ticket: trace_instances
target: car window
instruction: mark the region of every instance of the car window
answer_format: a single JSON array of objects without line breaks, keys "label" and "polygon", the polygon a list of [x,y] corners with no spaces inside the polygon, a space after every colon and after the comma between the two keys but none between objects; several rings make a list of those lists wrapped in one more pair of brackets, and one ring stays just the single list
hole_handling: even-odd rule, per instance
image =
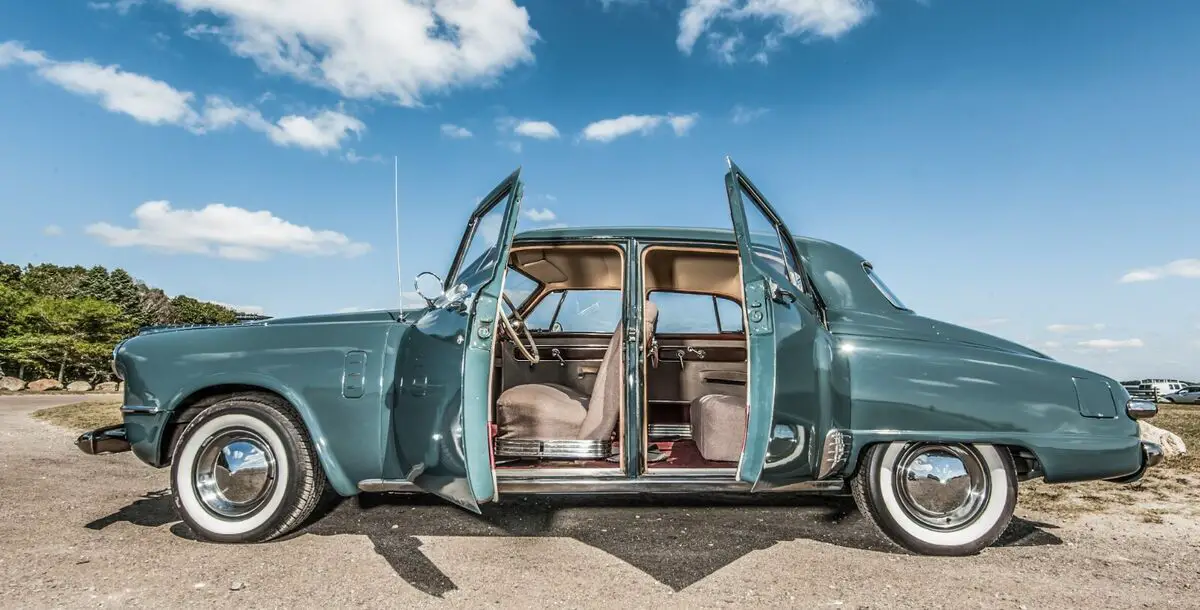
[{"label": "car window", "polygon": [[738,303],[730,299],[708,294],[699,294],[663,291],[655,291],[650,294],[649,299],[658,309],[659,315],[656,329],[656,333],[678,333],[701,334],[742,333],[742,313]]},{"label": "car window", "polygon": [[744,185],[740,185],[742,199],[746,217],[752,255],[761,263],[771,268],[798,288],[802,288],[802,283],[799,278],[798,263],[793,259],[791,249],[786,246],[777,227],[756,203],[756,199]]},{"label": "car window", "polygon": [[909,310],[881,279],[875,271],[873,265],[869,262],[864,261],[862,265],[864,270],[873,284],[885,297],[896,309]]},{"label": "car window", "polygon": [[[510,266],[507,270],[504,285],[504,293],[518,309],[530,298],[540,285],[537,281],[515,268]],[[506,311],[511,312],[506,306]]]},{"label": "car window", "polygon": [[461,283],[473,289],[482,283],[481,279],[490,277],[497,262],[499,239],[505,218],[506,208],[505,201],[502,196],[484,215],[475,221],[468,239],[455,268],[452,269],[444,286],[448,289]]},{"label": "car window", "polygon": [[526,318],[529,329],[534,332],[601,333],[612,333],[621,319],[622,303],[621,290],[568,290],[551,292],[536,305]]}]

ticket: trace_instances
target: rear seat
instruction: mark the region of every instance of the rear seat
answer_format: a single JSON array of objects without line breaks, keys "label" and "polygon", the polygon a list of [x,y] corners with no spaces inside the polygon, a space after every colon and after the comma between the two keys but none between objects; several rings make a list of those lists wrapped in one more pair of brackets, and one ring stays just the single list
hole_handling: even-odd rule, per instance
[{"label": "rear seat", "polygon": [[747,431],[745,398],[721,394],[708,394],[695,399],[690,403],[690,419],[693,439],[702,457],[710,461],[739,461]]}]

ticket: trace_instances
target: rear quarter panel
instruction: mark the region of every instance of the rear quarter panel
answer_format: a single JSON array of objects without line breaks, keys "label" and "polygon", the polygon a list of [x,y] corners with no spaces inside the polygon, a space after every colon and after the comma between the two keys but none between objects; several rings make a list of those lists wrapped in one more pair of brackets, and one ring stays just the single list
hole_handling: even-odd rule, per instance
[{"label": "rear quarter panel", "polygon": [[[251,386],[275,392],[289,401],[299,412],[309,430],[331,484],[343,495],[355,494],[357,481],[379,476],[386,439],[385,407],[389,406],[397,343],[408,325],[390,320],[356,321],[210,327],[162,331],[135,337],[120,347],[117,354],[126,376],[126,404],[157,406],[171,414],[196,393],[217,386]],[[143,425],[130,432],[135,451],[144,461],[160,450],[165,415],[154,425]],[[348,353],[358,351],[366,353],[362,396],[349,398],[343,395],[343,379]]]},{"label": "rear quarter panel", "polygon": [[[836,358],[842,361],[839,366],[849,371],[850,427],[854,440],[850,464],[855,464],[862,448],[872,443],[899,440],[984,442],[1020,446],[1036,453],[1049,483],[1117,477],[1138,470],[1141,458],[1137,424],[1125,415],[1123,406],[1128,395],[1118,383],[1100,375],[1059,362],[1021,353],[925,338],[895,337],[839,332],[834,325]],[[1076,381],[1094,390],[1099,382],[1108,386],[1110,391],[1097,399],[1097,392],[1076,391]],[[1108,413],[1110,417],[1085,417],[1081,411]]]}]

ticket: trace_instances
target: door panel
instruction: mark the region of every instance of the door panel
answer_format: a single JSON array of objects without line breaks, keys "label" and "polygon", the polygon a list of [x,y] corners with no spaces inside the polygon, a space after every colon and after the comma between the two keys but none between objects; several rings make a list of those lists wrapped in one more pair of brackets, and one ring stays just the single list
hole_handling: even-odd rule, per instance
[{"label": "door panel", "polygon": [[828,398],[832,340],[819,318],[816,303],[791,234],[775,210],[731,160],[725,182],[741,263],[749,347],[748,424],[747,438],[738,471],[738,479],[752,483],[757,490],[813,478],[817,473],[820,444],[830,426],[832,406]]},{"label": "door panel", "polygon": [[518,171],[509,176],[484,199],[471,216],[445,282],[446,293],[421,312],[402,339],[397,358],[392,426],[400,474],[415,485],[477,513],[479,505],[497,497],[489,431],[489,399],[497,312],[506,266],[498,263],[507,259],[518,215],[522,188]]}]

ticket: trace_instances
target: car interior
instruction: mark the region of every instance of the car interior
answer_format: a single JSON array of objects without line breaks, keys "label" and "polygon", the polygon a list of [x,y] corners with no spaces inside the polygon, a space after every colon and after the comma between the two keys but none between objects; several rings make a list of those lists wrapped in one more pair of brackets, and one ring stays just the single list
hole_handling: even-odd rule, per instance
[{"label": "car interior", "polygon": [[[626,253],[618,245],[553,245],[514,246],[509,257],[492,386],[495,461],[497,468],[624,468],[626,396],[625,364],[627,335],[624,331]],[[655,245],[643,249],[639,258],[644,348],[636,357],[642,359],[643,389],[639,401],[644,468],[648,474],[681,469],[736,469],[746,434],[747,345],[744,330],[739,260],[735,249]]]}]

